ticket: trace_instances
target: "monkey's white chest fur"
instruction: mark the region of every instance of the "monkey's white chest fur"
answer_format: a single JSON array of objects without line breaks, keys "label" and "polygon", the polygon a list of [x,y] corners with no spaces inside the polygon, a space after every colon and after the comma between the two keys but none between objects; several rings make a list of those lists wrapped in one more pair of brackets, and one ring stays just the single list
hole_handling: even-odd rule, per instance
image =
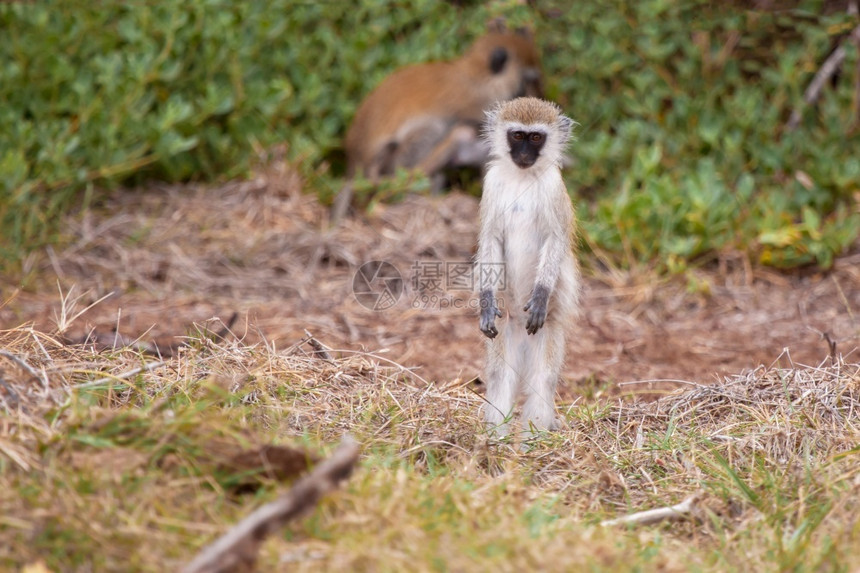
[{"label": "monkey's white chest fur", "polygon": [[[479,271],[485,266],[503,269],[503,275],[495,280],[482,272],[481,292],[491,291],[502,315],[497,335],[487,341],[487,402],[484,406],[485,419],[493,432],[503,436],[507,431],[507,421],[513,410],[517,394],[524,394],[523,415],[524,429],[534,428],[543,429],[556,427],[554,404],[555,388],[564,359],[566,330],[576,313],[579,287],[579,277],[570,239],[573,222],[573,210],[557,165],[536,165],[528,169],[520,169],[508,161],[492,162],[485,178],[481,210],[482,220],[478,254]],[[547,294],[545,321],[535,333],[529,334],[530,309],[524,309],[542,289]]]},{"label": "monkey's white chest fur", "polygon": [[[496,250],[494,260],[488,262],[504,269],[504,284],[499,284],[496,293],[503,311],[510,319],[524,325],[527,316],[523,309],[536,283],[542,279],[551,282],[556,274],[556,284],[549,285],[554,294],[550,298],[551,309],[561,303],[566,310],[576,303],[565,295],[577,292],[576,268],[568,239],[571,229],[563,221],[563,213],[556,212],[559,206],[569,205],[569,199],[559,172],[554,166],[541,172],[534,168],[524,170],[508,164],[492,165],[485,178],[484,193],[488,208],[484,210],[484,216],[495,220],[486,222],[499,230],[493,239],[500,242],[500,249]],[[559,241],[562,245],[559,260],[546,262],[557,265],[546,277],[538,277],[542,259],[546,260]],[[552,313],[547,315],[547,321],[559,318]]]}]

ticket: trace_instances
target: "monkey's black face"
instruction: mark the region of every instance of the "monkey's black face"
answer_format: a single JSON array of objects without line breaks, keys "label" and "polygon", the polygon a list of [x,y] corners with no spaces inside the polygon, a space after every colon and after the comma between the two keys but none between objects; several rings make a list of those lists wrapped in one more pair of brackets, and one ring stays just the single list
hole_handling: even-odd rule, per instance
[{"label": "monkey's black face", "polygon": [[519,130],[509,130],[507,135],[512,161],[519,167],[523,169],[531,167],[537,160],[546,140],[546,136],[544,132],[540,131],[532,131],[528,132]]}]

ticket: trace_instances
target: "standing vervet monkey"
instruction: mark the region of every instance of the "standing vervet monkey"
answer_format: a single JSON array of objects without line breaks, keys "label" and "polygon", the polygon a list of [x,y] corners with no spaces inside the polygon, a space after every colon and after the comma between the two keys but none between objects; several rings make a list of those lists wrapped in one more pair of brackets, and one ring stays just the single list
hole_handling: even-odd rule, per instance
[{"label": "standing vervet monkey", "polygon": [[[535,98],[520,98],[498,105],[487,113],[486,139],[489,143],[491,157],[485,177],[480,209],[481,222],[476,267],[480,292],[480,329],[487,337],[485,420],[493,433],[504,436],[519,388],[526,396],[522,413],[523,429],[556,429],[554,394],[565,354],[565,330],[577,312],[580,283],[578,267],[573,252],[575,229],[574,209],[561,176],[562,159],[574,122],[563,114],[557,105]],[[504,316],[504,323],[497,329],[494,322]]]},{"label": "standing vervet monkey", "polygon": [[444,170],[457,167],[484,167],[489,150],[479,133],[484,111],[497,102],[525,95],[542,96],[539,56],[530,33],[525,29],[508,32],[501,19],[490,22],[488,33],[477,40],[461,58],[447,62],[433,62],[407,66],[396,71],[371,92],[358,108],[345,140],[347,159],[347,182],[336,198],[332,210],[332,220],[336,222],[348,211],[352,198],[351,178],[361,175],[373,181],[394,174],[397,168],[418,168],[429,176],[434,192],[440,191],[444,184]]}]

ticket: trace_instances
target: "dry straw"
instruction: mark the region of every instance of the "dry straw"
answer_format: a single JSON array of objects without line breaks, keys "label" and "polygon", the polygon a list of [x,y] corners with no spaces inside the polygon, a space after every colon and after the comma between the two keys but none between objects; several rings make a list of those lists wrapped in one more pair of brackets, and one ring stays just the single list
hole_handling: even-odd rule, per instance
[{"label": "dry straw", "polygon": [[[460,481],[472,484],[466,498],[490,506],[463,510],[481,515],[502,503],[525,511],[539,499],[557,499],[555,528],[572,527],[583,536],[582,528],[605,520],[607,525],[623,523],[626,513],[665,507],[664,517],[684,519],[695,528],[678,530],[682,537],[715,523],[749,532],[767,517],[775,498],[767,479],[778,479],[791,499],[785,517],[799,513],[814,493],[832,515],[841,516],[840,497],[860,473],[857,459],[860,365],[841,362],[814,367],[758,368],[707,386],[688,382],[661,399],[578,400],[564,407],[567,428],[524,444],[487,442],[474,414],[482,399],[464,383],[434,384],[381,356],[330,349],[320,357],[322,342],[303,339],[283,350],[234,340],[191,339],[171,357],[153,364],[134,351],[97,351],[90,347],[66,345],[56,337],[25,327],[0,332],[0,399],[5,421],[0,439],[0,455],[6,459],[5,488],[42,488],[54,501],[38,509],[29,499],[5,500],[3,513],[15,516],[16,526],[3,533],[4,544],[33,557],[32,537],[48,520],[69,521],[68,502],[75,498],[103,509],[89,512],[84,528],[97,544],[128,542],[111,509],[113,496],[125,491],[142,508],[154,503],[155,490],[144,493],[112,481],[104,494],[50,487],[59,472],[78,471],[104,477],[128,470],[174,489],[176,523],[200,523],[196,529],[166,527],[167,516],[144,522],[159,531],[159,543],[144,539],[118,553],[102,555],[106,568],[116,568],[128,551],[150,567],[187,562],[194,551],[249,512],[241,503],[214,515],[208,508],[225,494],[218,485],[207,493],[204,483],[215,484],[213,468],[225,449],[285,439],[332,445],[348,430],[361,442],[364,460],[353,485],[324,511],[326,526],[345,537],[327,548],[311,543],[327,563],[368,563],[365,548],[375,530],[343,528],[340,524],[379,518],[371,507],[384,502],[371,475],[385,476],[404,489],[449,486]],[[158,448],[179,434],[192,442],[194,455],[180,452],[163,457]],[[98,456],[112,455],[113,469],[93,466]],[[382,526],[410,528],[411,514],[403,514],[404,523]],[[264,552],[260,563],[271,563],[272,555]],[[524,527],[519,519],[503,527]]]}]

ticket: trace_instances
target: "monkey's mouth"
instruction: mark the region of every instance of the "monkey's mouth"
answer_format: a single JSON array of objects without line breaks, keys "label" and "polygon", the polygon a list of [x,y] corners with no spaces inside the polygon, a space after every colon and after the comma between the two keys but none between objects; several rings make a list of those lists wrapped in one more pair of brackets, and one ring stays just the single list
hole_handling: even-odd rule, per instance
[{"label": "monkey's mouth", "polygon": [[536,161],[536,157],[526,156],[518,157],[512,158],[514,163],[521,169],[525,169],[530,167],[534,165]]}]

